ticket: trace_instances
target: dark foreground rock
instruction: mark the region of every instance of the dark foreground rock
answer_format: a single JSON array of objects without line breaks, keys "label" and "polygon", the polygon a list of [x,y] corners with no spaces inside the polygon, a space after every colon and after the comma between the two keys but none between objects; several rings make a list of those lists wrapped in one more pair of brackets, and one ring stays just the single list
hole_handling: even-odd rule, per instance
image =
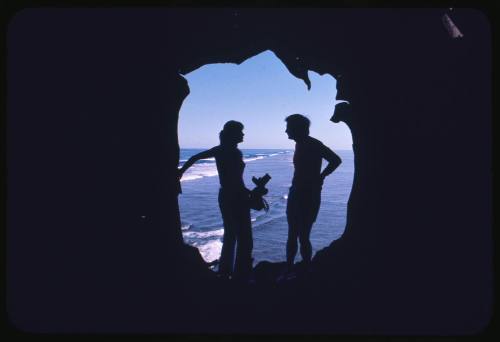
[{"label": "dark foreground rock", "polygon": [[[492,313],[491,154],[491,35],[489,18],[476,9],[218,9],[129,9],[25,9],[11,18],[7,34],[8,121],[7,148],[8,181],[7,244],[7,310],[10,322],[19,330],[34,332],[303,332],[323,332],[383,334],[472,334],[487,326]],[[346,230],[342,237],[315,256],[310,275],[282,284],[272,284],[280,265],[256,265],[257,287],[217,280],[193,249],[183,246],[177,197],[179,151],[177,126],[180,107],[190,91],[182,75],[209,63],[239,63],[265,50],[272,50],[292,74],[311,86],[306,72],[329,73],[337,79],[337,100],[348,100],[350,109],[333,119],[345,122],[352,131],[355,162],[354,182],[348,205]],[[447,13],[464,37],[454,39],[442,22]]]}]

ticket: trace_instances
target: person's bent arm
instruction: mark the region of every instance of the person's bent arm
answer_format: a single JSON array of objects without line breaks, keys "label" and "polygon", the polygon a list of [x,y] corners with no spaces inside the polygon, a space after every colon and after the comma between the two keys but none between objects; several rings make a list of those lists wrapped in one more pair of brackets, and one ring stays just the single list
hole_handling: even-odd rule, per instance
[{"label": "person's bent arm", "polygon": [[322,157],[328,161],[328,164],[323,171],[322,171],[320,176],[322,181],[330,174],[335,171],[342,161],[340,157],[334,152],[330,149],[328,147],[324,146]]},{"label": "person's bent arm", "polygon": [[213,149],[211,149],[199,153],[189,158],[189,159],[179,170],[178,178],[180,179],[185,171],[190,167],[197,161],[201,159],[204,159],[214,157],[214,153]]}]

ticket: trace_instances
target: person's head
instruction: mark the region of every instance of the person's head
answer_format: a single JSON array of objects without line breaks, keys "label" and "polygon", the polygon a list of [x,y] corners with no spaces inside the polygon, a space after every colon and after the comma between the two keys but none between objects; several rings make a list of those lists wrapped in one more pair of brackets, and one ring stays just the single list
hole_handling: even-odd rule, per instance
[{"label": "person's head", "polygon": [[237,144],[243,141],[243,137],[244,135],[243,130],[244,126],[241,122],[230,120],[224,124],[223,129],[219,134],[220,143],[224,145],[228,145]]},{"label": "person's head", "polygon": [[293,114],[285,118],[286,123],[287,123],[285,132],[287,133],[289,139],[295,140],[299,140],[304,138],[308,136],[309,134],[310,120],[306,117],[300,114]]}]

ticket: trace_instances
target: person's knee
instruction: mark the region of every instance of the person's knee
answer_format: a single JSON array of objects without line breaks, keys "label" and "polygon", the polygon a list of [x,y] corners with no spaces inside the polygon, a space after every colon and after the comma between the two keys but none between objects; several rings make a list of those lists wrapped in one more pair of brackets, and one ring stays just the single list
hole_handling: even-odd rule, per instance
[{"label": "person's knee", "polygon": [[306,259],[310,259],[312,251],[312,245],[310,241],[309,240],[305,240],[300,242],[300,251],[302,256]]},{"label": "person's knee", "polygon": [[239,251],[248,253],[252,253],[251,252],[253,248],[253,243],[250,241],[238,241],[239,249]]},{"label": "person's knee", "polygon": [[235,235],[231,234],[224,234],[223,238],[222,239],[224,245],[232,246],[233,245],[236,243],[236,239]]},{"label": "person's knee", "polygon": [[305,241],[300,243],[300,247],[301,253],[309,253],[312,249],[312,243],[311,245],[310,241]]},{"label": "person's knee", "polygon": [[290,234],[289,232],[287,239],[287,243],[297,243],[298,235],[296,234]]},{"label": "person's knee", "polygon": [[310,241],[309,234],[300,234],[299,237],[299,239],[301,246],[306,246],[310,245]]},{"label": "person's knee", "polygon": [[293,221],[288,223],[288,237],[293,237],[297,238],[299,234],[300,230],[300,225],[297,221]]}]

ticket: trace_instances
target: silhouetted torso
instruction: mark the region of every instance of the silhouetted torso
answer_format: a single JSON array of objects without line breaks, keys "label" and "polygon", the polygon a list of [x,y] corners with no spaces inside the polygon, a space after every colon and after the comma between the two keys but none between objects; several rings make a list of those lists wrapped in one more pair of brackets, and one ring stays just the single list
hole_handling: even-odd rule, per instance
[{"label": "silhouetted torso", "polygon": [[243,180],[243,174],[245,166],[243,160],[241,151],[239,149],[232,147],[227,147],[220,145],[213,148],[212,150],[215,157],[217,169],[219,174],[219,179],[221,187],[224,191],[239,191],[245,189],[245,186]]},{"label": "silhouetted torso", "polygon": [[322,162],[323,157],[327,148],[323,143],[316,139],[309,136],[304,141],[296,143],[293,161],[295,170],[292,182],[292,187],[298,190],[313,189],[319,190],[321,187],[321,182],[320,178]]}]

